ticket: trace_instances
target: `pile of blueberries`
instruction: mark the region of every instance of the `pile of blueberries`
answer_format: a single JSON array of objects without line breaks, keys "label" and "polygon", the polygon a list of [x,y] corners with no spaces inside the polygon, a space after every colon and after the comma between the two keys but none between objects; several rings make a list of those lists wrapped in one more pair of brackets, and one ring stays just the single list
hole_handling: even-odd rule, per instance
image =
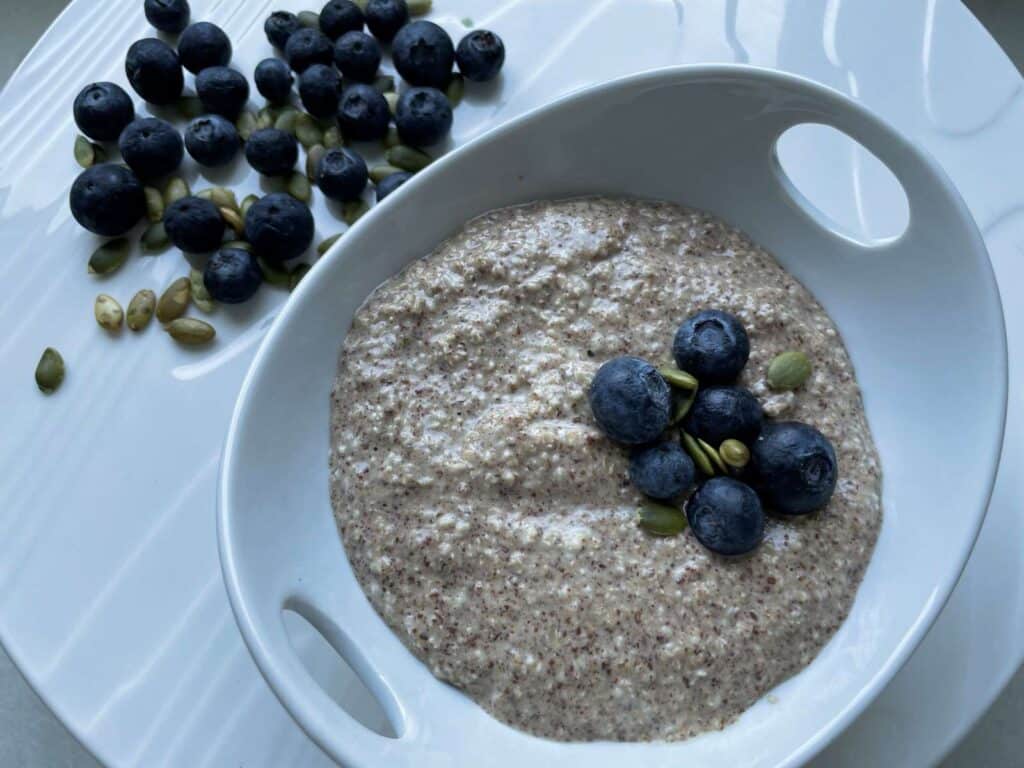
[{"label": "pile of blueberries", "polygon": [[[145,186],[178,170],[186,151],[202,167],[224,166],[242,150],[251,167],[266,176],[291,176],[298,158],[298,143],[294,134],[271,126],[241,133],[236,123],[250,96],[248,78],[230,66],[233,45],[221,27],[202,21],[192,23],[188,0],[144,0],[145,17],[159,31],[178,36],[176,48],[156,37],[139,40],[128,49],[125,67],[130,86],[151,106],[178,104],[185,86],[184,69],[195,75],[195,90],[203,113],[191,120],[182,136],[169,122],[155,117],[137,117],[131,96],[113,82],[88,84],[74,101],[74,116],[79,129],[94,142],[116,142],[124,164],[102,163],[85,168],[72,185],[69,204],[76,220],[87,230],[105,237],[119,237],[133,228],[147,213]],[[452,123],[452,107],[442,90],[453,79],[455,63],[462,79],[480,82],[496,78],[504,61],[504,45],[495,33],[477,29],[463,37],[457,48],[442,27],[425,20],[411,21],[406,0],[330,0],[314,18],[318,28],[307,27],[294,13],[274,11],[265,22],[266,37],[285,57],[262,60],[255,72],[256,88],[272,107],[288,104],[297,75],[299,100],[312,118],[338,127],[345,142],[383,140],[393,117],[400,142],[415,148],[436,144],[448,136]],[[314,220],[306,203],[281,191],[263,197],[244,212],[244,238],[248,248],[223,249],[205,266],[204,283],[213,300],[236,304],[253,296],[263,279],[260,262],[276,267],[303,254],[313,242]],[[227,227],[217,204],[192,194],[171,203],[162,214],[168,241],[188,253],[212,253],[221,249]],[[368,168],[362,157],[346,145],[324,150],[312,171],[313,179],[326,197],[341,201],[357,201],[368,184]],[[389,45],[396,70],[410,85],[395,99],[394,114],[384,94],[374,86],[384,44]],[[410,177],[408,172],[398,172],[377,181],[378,202]]]},{"label": "pile of blueberries", "polygon": [[[687,523],[700,544],[720,555],[741,555],[753,551],[764,538],[765,510],[780,515],[805,515],[826,507],[837,482],[837,459],[830,441],[813,426],[793,421],[766,421],[761,406],[752,393],[734,383],[749,359],[749,339],[744,327],[736,316],[719,310],[704,310],[688,318],[679,328],[673,341],[673,355],[679,371],[700,382],[697,391],[686,394],[676,391],[659,369],[638,357],[621,356],[604,363],[595,374],[589,390],[589,403],[598,425],[609,438],[632,449],[629,468],[630,479],[642,493],[667,504],[652,505],[657,511],[647,529],[662,536],[683,531]],[[670,431],[681,410],[672,406],[683,398],[689,406],[681,420],[681,438],[692,447],[699,441],[712,450],[728,440],[739,441],[748,448],[749,460],[739,467],[716,463],[729,472],[711,476],[698,470],[691,454]]]}]

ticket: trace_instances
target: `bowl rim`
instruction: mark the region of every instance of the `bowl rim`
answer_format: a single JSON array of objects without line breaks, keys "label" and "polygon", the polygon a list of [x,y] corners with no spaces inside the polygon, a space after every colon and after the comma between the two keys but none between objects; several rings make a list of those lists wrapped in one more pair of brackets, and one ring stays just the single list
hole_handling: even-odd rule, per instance
[{"label": "bowl rim", "polygon": [[[884,130],[931,172],[960,213],[973,247],[970,255],[976,262],[998,318],[999,371],[991,371],[991,395],[997,398],[999,419],[983,459],[985,468],[983,491],[971,530],[958,547],[958,562],[935,587],[916,620],[859,692],[845,703],[834,718],[809,735],[779,766],[800,766],[818,754],[864,711],[909,659],[945,605],[961,575],[977,539],[989,507],[1003,446],[1008,398],[1009,367],[1004,312],[993,267],[978,227],[957,189],[936,159],[862,104],[832,87],[806,77],[759,65],[722,63],[675,65],[654,68],[576,89],[484,132],[444,155],[392,193],[385,203],[398,204],[416,188],[427,183],[442,168],[481,145],[502,141],[507,134],[520,131],[551,112],[571,107],[575,101],[613,95],[617,90],[665,84],[681,80],[720,78],[757,79],[766,83],[800,88],[809,96],[834,102],[838,100],[870,124]],[[293,711],[302,705],[287,700],[274,681],[280,671],[267,653],[243,594],[236,555],[233,548],[230,474],[237,448],[237,436],[254,383],[265,374],[268,356],[306,295],[326,270],[320,267],[338,258],[343,249],[343,237],[320,258],[284,305],[263,338],[239,390],[226,435],[218,475],[217,506],[217,536],[222,572],[232,611],[251,656],[276,697],[303,731],[331,756],[338,756],[334,744],[320,738],[303,720],[308,714]],[[368,226],[378,205],[351,228],[359,230]],[[880,246],[884,247],[907,235],[902,234]],[[653,742],[634,742],[642,747]]]}]

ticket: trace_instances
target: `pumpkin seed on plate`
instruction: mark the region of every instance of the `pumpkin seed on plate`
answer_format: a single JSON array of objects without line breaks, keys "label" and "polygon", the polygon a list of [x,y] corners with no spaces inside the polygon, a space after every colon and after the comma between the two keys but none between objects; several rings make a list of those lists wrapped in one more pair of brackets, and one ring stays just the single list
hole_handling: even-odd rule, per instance
[{"label": "pumpkin seed on plate", "polygon": [[315,180],[317,168],[320,161],[327,151],[325,147],[321,145],[317,145],[310,148],[307,152],[306,165],[305,169],[307,178],[311,181]]},{"label": "pumpkin seed on plate", "polygon": [[271,107],[268,106],[263,108],[257,113],[255,125],[255,129],[259,130],[273,127],[275,120],[276,119]]},{"label": "pumpkin seed on plate", "polygon": [[94,305],[94,315],[97,322],[100,326],[109,331],[115,331],[119,330],[123,322],[124,316],[124,311],[118,302],[110,296],[106,294],[101,294],[97,296]]},{"label": "pumpkin seed on plate", "polygon": [[251,244],[243,240],[233,240],[231,241],[225,242],[222,248],[227,249],[237,249],[244,250],[248,252],[252,252],[252,248]]},{"label": "pumpkin seed on plate", "polygon": [[398,145],[401,143],[397,128],[394,124],[390,124],[386,134],[382,141],[382,143],[385,149],[389,149]]},{"label": "pumpkin seed on plate", "polygon": [[460,74],[455,73],[450,79],[445,92],[451,107],[455,107],[460,103],[464,96],[465,84],[464,77]]},{"label": "pumpkin seed on plate", "polygon": [[213,187],[209,189],[210,195],[210,199],[216,206],[230,209],[236,212],[240,211],[239,205],[235,193],[231,190],[224,187]]},{"label": "pumpkin seed on plate", "polygon": [[147,186],[144,189],[147,211],[147,217],[150,222],[156,222],[162,220],[165,206],[163,196],[159,190],[153,187]]},{"label": "pumpkin seed on plate", "polygon": [[126,325],[133,331],[141,331],[148,325],[151,320],[155,310],[157,299],[155,293],[147,288],[137,292],[129,302],[126,315]]},{"label": "pumpkin seed on plate", "polygon": [[750,458],[750,454],[746,445],[740,441],[735,439],[727,439],[719,446],[718,453],[724,463],[730,467],[737,469],[743,469],[748,463]]},{"label": "pumpkin seed on plate", "polygon": [[696,398],[697,390],[695,389],[690,391],[685,395],[676,395],[671,423],[676,424],[682,421],[689,411],[693,404]]},{"label": "pumpkin seed on plate", "polygon": [[273,127],[277,129],[294,135],[296,130],[296,123],[298,118],[299,112],[296,108],[289,106],[285,106],[281,111],[277,118],[275,119]]},{"label": "pumpkin seed on plate", "polygon": [[180,177],[171,177],[165,186],[163,191],[163,195],[165,207],[170,205],[174,202],[191,194],[190,188],[186,181]]},{"label": "pumpkin seed on plate", "polygon": [[344,138],[339,127],[336,125],[332,125],[325,129],[323,133],[323,146],[329,149],[339,147],[344,144]]},{"label": "pumpkin seed on plate", "polygon": [[388,164],[402,170],[413,172],[420,171],[432,162],[432,157],[421,151],[404,145],[400,145],[391,148],[387,151],[386,156]]},{"label": "pumpkin seed on plate", "polygon": [[143,251],[150,254],[159,253],[167,249],[170,245],[170,241],[163,222],[159,221],[152,224],[144,230],[140,238],[140,243]]},{"label": "pumpkin seed on plate", "polygon": [[236,121],[236,129],[240,138],[244,141],[248,141],[252,134],[257,128],[257,119],[256,114],[249,110],[245,110],[239,116]]},{"label": "pumpkin seed on plate", "polygon": [[694,461],[700,471],[709,476],[715,475],[715,469],[709,457],[704,451],[696,439],[685,431],[681,431],[681,437],[684,448]]},{"label": "pumpkin seed on plate", "polygon": [[770,388],[777,391],[794,390],[803,385],[812,374],[812,365],[807,355],[802,350],[790,350],[777,355],[769,364],[767,374],[767,383]]},{"label": "pumpkin seed on plate", "polygon": [[294,129],[296,137],[303,147],[307,150],[313,146],[322,144],[324,139],[323,132],[315,119],[310,115],[306,113],[301,113],[296,117]]},{"label": "pumpkin seed on plate", "polygon": [[265,280],[268,284],[279,287],[289,287],[291,280],[290,274],[287,269],[270,263],[266,261],[261,257],[257,257],[257,261]]},{"label": "pumpkin seed on plate", "polygon": [[680,533],[687,527],[687,520],[684,513],[680,509],[670,506],[648,501],[640,507],[637,514],[638,524],[647,532],[657,536],[672,536]]},{"label": "pumpkin seed on plate", "polygon": [[323,256],[341,236],[341,232],[325,239],[320,243],[318,245],[316,249],[318,255]]},{"label": "pumpkin seed on plate", "polygon": [[474,24],[472,17],[463,17],[461,20],[462,25],[467,28],[472,28]]},{"label": "pumpkin seed on plate", "polygon": [[383,94],[386,102],[387,102],[389,112],[393,117],[396,113],[398,96],[394,91],[390,91]]},{"label": "pumpkin seed on plate", "polygon": [[349,201],[342,204],[342,218],[347,225],[351,226],[369,210],[369,205],[361,199]]},{"label": "pumpkin seed on plate", "polygon": [[289,289],[294,290],[311,268],[311,265],[307,263],[300,263],[291,269],[289,276]]},{"label": "pumpkin seed on plate", "polygon": [[88,168],[96,164],[103,163],[106,159],[106,153],[102,146],[91,142],[85,137],[80,135],[76,137],[74,148],[74,155],[77,163],[84,168]]},{"label": "pumpkin seed on plate", "polygon": [[192,302],[202,311],[206,313],[210,313],[214,310],[216,303],[206,288],[203,277],[203,272],[195,268],[191,268],[189,277],[191,297]]},{"label": "pumpkin seed on plate", "polygon": [[254,194],[250,194],[243,199],[240,208],[240,212],[244,219],[249,209],[254,204],[261,198]]},{"label": "pumpkin seed on plate", "polygon": [[130,252],[130,244],[126,238],[116,238],[100,245],[91,256],[88,263],[88,272],[91,274],[104,275],[112,273],[121,267],[127,259]]},{"label": "pumpkin seed on plate", "polygon": [[299,24],[305,27],[313,29],[319,29],[320,19],[319,14],[311,11],[302,11],[297,14],[297,17]]},{"label": "pumpkin seed on plate", "polygon": [[727,467],[719,455],[717,450],[707,442],[699,438],[696,438],[697,443],[704,452],[721,473],[727,473]]},{"label": "pumpkin seed on plate", "polygon": [[179,317],[166,325],[165,329],[173,339],[184,345],[194,346],[208,343],[213,340],[216,334],[214,327],[205,321],[189,317]]},{"label": "pumpkin seed on plate", "polygon": [[432,10],[432,0],[407,0],[407,7],[410,15],[414,16],[427,14]]},{"label": "pumpkin seed on plate", "polygon": [[191,285],[189,277],[180,277],[172,282],[160,297],[156,306],[156,316],[159,322],[168,323],[182,316],[188,307],[191,291]]},{"label": "pumpkin seed on plate", "polygon": [[222,218],[225,222],[237,235],[241,235],[244,230],[244,223],[239,213],[229,207],[221,206],[217,208]]},{"label": "pumpkin seed on plate", "polygon": [[697,379],[687,372],[679,369],[674,366],[663,366],[658,369],[659,374],[672,386],[688,390],[694,390],[698,388],[698,383]]},{"label": "pumpkin seed on plate", "polygon": [[395,91],[395,81],[393,76],[384,74],[376,77],[373,83],[373,87],[381,93],[386,93]]},{"label": "pumpkin seed on plate", "polygon": [[401,169],[387,164],[374,166],[369,169],[369,177],[376,185],[385,178],[395,173],[401,172]]},{"label": "pumpkin seed on plate", "polygon": [[65,365],[62,357],[58,351],[51,347],[46,347],[35,370],[35,380],[40,391],[45,394],[51,394],[59,388],[64,379],[65,373]]},{"label": "pumpkin seed on plate", "polygon": [[288,180],[287,189],[288,193],[293,197],[303,202],[308,204],[312,197],[312,189],[310,181],[305,174],[294,172]]}]

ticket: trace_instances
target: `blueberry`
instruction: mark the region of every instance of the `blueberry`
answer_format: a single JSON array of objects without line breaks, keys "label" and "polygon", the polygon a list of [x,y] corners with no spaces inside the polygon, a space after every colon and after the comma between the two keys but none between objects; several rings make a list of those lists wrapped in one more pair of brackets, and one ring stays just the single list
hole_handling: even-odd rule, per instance
[{"label": "blueberry", "polygon": [[356,140],[374,140],[383,138],[386,134],[390,118],[390,111],[386,100],[382,94],[370,85],[357,83],[345,88],[342,94],[338,111],[338,119],[341,130],[346,137]]},{"label": "blueberry", "polygon": [[228,37],[220,27],[209,22],[198,22],[187,27],[181,35],[178,42],[178,52],[183,66],[195,75],[208,67],[228,65],[232,55],[232,46]]},{"label": "blueberry", "polygon": [[403,184],[411,178],[413,174],[409,172],[397,172],[387,176],[376,185],[376,196],[377,202],[381,201]]},{"label": "blueberry", "polygon": [[326,197],[341,201],[358,199],[367,183],[368,171],[364,160],[356,153],[344,148],[335,148],[326,152],[317,165],[315,175],[315,181]]},{"label": "blueberry", "polygon": [[412,85],[442,88],[446,87],[451,77],[455,55],[451,37],[439,26],[430,21],[420,20],[408,24],[401,28],[395,36],[392,45],[392,56],[395,67],[401,76]]},{"label": "blueberry", "polygon": [[202,70],[195,78],[197,94],[205,109],[209,112],[234,119],[246,105],[249,95],[249,83],[242,73],[225,66],[211,66]]},{"label": "blueberry", "polygon": [[751,447],[750,471],[766,505],[772,510],[781,514],[792,515],[808,514],[825,507],[833,494],[837,480],[837,460],[832,444],[823,434],[813,427],[799,422],[788,421],[765,424],[759,438]]},{"label": "blueberry", "polygon": [[704,440],[716,448],[725,440],[731,438],[749,445],[756,439],[762,429],[763,411],[757,399],[746,388],[729,386],[713,386],[700,389],[684,421],[684,428],[691,434]]},{"label": "blueberry", "polygon": [[288,194],[282,193],[272,193],[262,198],[251,206],[245,216],[244,238],[252,245],[255,255],[273,263],[278,263],[298,257],[306,251],[312,242],[314,234],[314,219],[308,207]]},{"label": "blueberry", "polygon": [[147,19],[152,26],[159,30],[169,34],[178,34],[188,25],[190,18],[190,8],[187,0],[144,0],[144,12]]},{"label": "blueberry", "polygon": [[755,549],[764,537],[764,515],[760,500],[756,492],[744,483],[729,477],[714,477],[701,484],[687,502],[685,510],[688,523],[696,538],[704,547],[720,555],[743,555]]},{"label": "blueberry", "polygon": [[146,202],[142,184],[130,169],[118,164],[108,163],[90,167],[81,173],[73,183],[70,194],[70,205],[73,216],[82,227],[96,234],[110,237],[123,235],[129,230],[146,214]]},{"label": "blueberry", "polygon": [[369,0],[364,11],[367,26],[372,34],[379,40],[383,42],[390,42],[401,27],[409,21],[409,12],[405,0]]},{"label": "blueberry", "polygon": [[364,22],[363,11],[351,0],[329,0],[319,14],[319,23],[321,31],[333,41],[348,32],[362,29]]},{"label": "blueberry", "polygon": [[477,82],[486,82],[496,77],[500,71],[505,59],[505,50],[501,38],[495,33],[484,30],[475,30],[463,37],[457,48],[455,56],[459,69],[466,79]]},{"label": "blueberry", "polygon": [[338,39],[334,46],[334,61],[345,77],[358,82],[369,82],[374,79],[381,60],[381,50],[379,45],[373,37],[361,31],[347,32]]},{"label": "blueberry", "polygon": [[636,450],[631,456],[629,466],[629,477],[634,486],[647,496],[658,499],[669,499],[680,495],[693,486],[696,479],[696,469],[693,461],[677,441],[668,441],[656,445]]},{"label": "blueberry", "polygon": [[245,144],[245,156],[250,165],[261,174],[269,176],[282,176],[291,173],[298,158],[298,146],[294,136],[284,131],[272,128],[256,130]]},{"label": "blueberry", "polygon": [[731,314],[717,310],[703,310],[688,318],[678,329],[673,342],[673,354],[679,367],[695,376],[702,385],[732,383],[741,372],[749,357],[749,341],[745,330],[738,318]]},{"label": "blueberry", "polygon": [[337,111],[342,89],[341,77],[333,65],[315,64],[307,68],[300,76],[299,92],[302,103],[308,113],[320,118],[334,117]]},{"label": "blueberry", "polygon": [[234,304],[245,302],[255,294],[264,279],[255,256],[245,250],[238,248],[221,248],[208,261],[203,274],[204,285],[213,299],[221,303]]},{"label": "blueberry", "polygon": [[90,138],[97,141],[115,141],[123,130],[134,118],[134,107],[130,96],[118,85],[108,82],[98,82],[86,86],[75,99],[73,109],[75,122],[81,131]]},{"label": "blueberry", "polygon": [[123,160],[135,173],[140,179],[147,180],[171,173],[179,167],[184,155],[184,146],[181,136],[172,125],[163,120],[149,117],[135,119],[121,133],[118,143]]},{"label": "blueberry", "polygon": [[134,90],[148,102],[160,105],[170,104],[178,99],[184,86],[184,77],[178,55],[170,46],[157,38],[147,38],[134,42],[127,52],[125,67],[128,79]]},{"label": "blueberry", "polygon": [[591,383],[588,394],[590,405],[598,425],[611,439],[624,444],[637,445],[651,442],[660,436],[669,423],[671,396],[670,387],[650,363],[636,357],[622,356],[608,361],[599,368]]},{"label": "blueberry", "polygon": [[283,51],[290,35],[302,28],[296,15],[286,11],[275,11],[267,18],[264,24],[264,31],[269,42],[275,47]]},{"label": "blueberry", "polygon": [[404,143],[416,146],[425,146],[437,143],[445,138],[450,131],[453,121],[451,106],[444,94],[435,88],[421,87],[406,89],[397,102],[395,121],[400,138]]},{"label": "blueberry", "polygon": [[233,123],[220,115],[208,115],[196,118],[191,121],[185,131],[185,146],[189,154],[201,165],[209,167],[221,166],[231,162],[241,147],[241,140]]},{"label": "blueberry", "polygon": [[286,63],[276,58],[266,58],[257,65],[254,76],[256,87],[259,92],[271,105],[284,105],[289,99],[294,79],[291,71]]},{"label": "blueberry", "polygon": [[187,196],[172,203],[166,208],[163,221],[169,239],[177,248],[189,253],[207,253],[218,249],[223,239],[225,225],[217,206],[211,201],[193,196]]},{"label": "blueberry", "polygon": [[293,70],[300,73],[313,64],[331,64],[333,59],[333,50],[331,40],[318,30],[307,28],[301,28],[289,37],[285,47],[285,57]]}]

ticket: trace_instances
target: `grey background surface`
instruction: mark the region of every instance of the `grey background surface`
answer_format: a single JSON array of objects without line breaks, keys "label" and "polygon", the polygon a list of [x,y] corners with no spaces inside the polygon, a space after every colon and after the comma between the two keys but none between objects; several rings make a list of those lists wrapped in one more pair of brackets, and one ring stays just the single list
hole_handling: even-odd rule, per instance
[{"label": "grey background surface", "polygon": [[[51,714],[24,681],[5,654],[0,649],[0,766],[7,768],[100,768],[99,764],[86,752]],[[1012,682],[985,716],[945,762],[942,768],[1006,768],[1023,764],[1024,743],[1024,671],[1018,671]],[[2,0],[4,23],[0,27],[0,82],[5,82],[34,43],[69,0]],[[1018,68],[1024,71],[1024,3],[1019,0],[965,0],[967,4],[1005,49]]]}]

